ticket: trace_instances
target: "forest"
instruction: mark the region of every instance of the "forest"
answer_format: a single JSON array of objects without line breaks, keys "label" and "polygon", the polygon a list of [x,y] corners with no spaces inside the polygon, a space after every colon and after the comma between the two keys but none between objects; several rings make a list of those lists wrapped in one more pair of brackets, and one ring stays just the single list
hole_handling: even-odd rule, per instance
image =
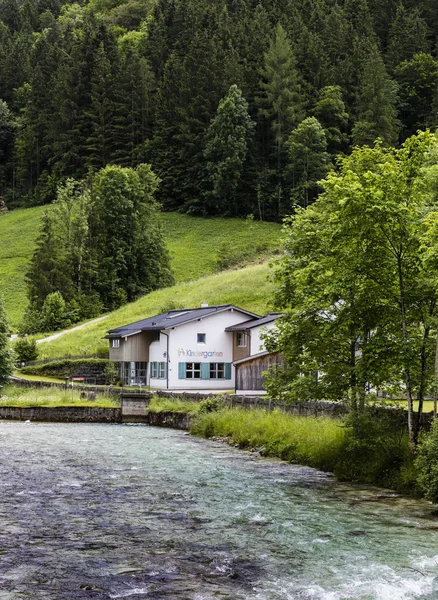
[{"label": "forest", "polygon": [[59,187],[70,178],[81,181],[109,165],[134,168],[147,162],[161,181],[156,195],[163,209],[203,215],[239,216],[252,215],[259,220],[279,220],[293,212],[295,206],[309,206],[321,190],[318,183],[336,163],[340,155],[349,155],[354,146],[371,145],[378,136],[384,145],[397,147],[418,130],[438,126],[438,6],[435,0],[187,0],[91,0],[77,4],[60,0],[2,0],[0,30],[0,196],[10,209],[52,203]]}]

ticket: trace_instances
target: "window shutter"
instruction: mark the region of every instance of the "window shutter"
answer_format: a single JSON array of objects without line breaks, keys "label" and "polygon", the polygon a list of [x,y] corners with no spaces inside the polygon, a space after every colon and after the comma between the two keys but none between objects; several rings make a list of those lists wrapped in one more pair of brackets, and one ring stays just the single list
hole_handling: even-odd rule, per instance
[{"label": "window shutter", "polygon": [[210,379],[210,363],[201,363],[200,367],[201,369],[201,379],[206,380]]},{"label": "window shutter", "polygon": [[232,364],[233,363],[225,363],[224,368],[224,378],[227,379],[231,379],[231,375],[232,371],[231,372]]},{"label": "window shutter", "polygon": [[166,361],[164,364],[164,379],[167,379],[167,373],[168,365]]},{"label": "window shutter", "polygon": [[153,362],[150,362],[150,378],[152,378],[153,370]]},{"label": "window shutter", "polygon": [[186,364],[185,362],[181,362],[179,363],[178,364],[178,378],[181,379],[186,379]]}]

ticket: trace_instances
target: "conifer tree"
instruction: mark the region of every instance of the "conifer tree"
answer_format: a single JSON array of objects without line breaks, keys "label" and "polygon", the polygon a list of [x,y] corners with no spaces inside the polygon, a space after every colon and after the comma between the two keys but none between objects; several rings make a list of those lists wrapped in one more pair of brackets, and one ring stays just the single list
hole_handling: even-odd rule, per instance
[{"label": "conifer tree", "polygon": [[434,124],[435,118],[433,106],[434,106],[434,98],[437,92],[438,82],[438,62],[432,55],[425,53],[417,53],[408,61],[404,61],[398,65],[395,71],[395,77],[400,87],[399,91],[401,108],[401,115],[404,127],[404,136],[408,136],[415,133],[419,129],[423,129]]},{"label": "conifer tree", "polygon": [[318,120],[323,127],[327,143],[327,150],[330,154],[335,155],[348,150],[348,141],[347,130],[349,117],[342,96],[342,91],[340,86],[327,86],[320,90],[317,102],[313,110],[313,114]]},{"label": "conifer tree", "polygon": [[306,207],[314,201],[322,189],[318,184],[319,180],[325,177],[330,167],[330,156],[327,151],[327,143],[324,131],[318,120],[314,117],[308,117],[302,121],[291,134],[287,142],[288,154],[290,163],[288,167],[288,174],[292,182],[291,202]]},{"label": "conifer tree", "polygon": [[399,127],[399,123],[397,119],[396,100],[396,87],[394,82],[389,78],[382,58],[378,49],[374,46],[370,51],[369,55],[365,62],[360,82],[356,105],[357,113],[356,121],[352,131],[353,143],[357,145],[372,145],[377,138],[381,138],[386,145],[391,145],[396,141]]},{"label": "conifer tree", "polygon": [[260,114],[270,122],[276,149],[277,159],[281,166],[281,150],[292,129],[298,124],[302,117],[302,106],[295,59],[285,31],[281,24],[278,24],[269,48],[264,57],[264,65],[261,71],[262,79],[260,83],[261,90],[260,103]]},{"label": "conifer tree", "polygon": [[206,202],[211,212],[222,215],[239,213],[239,209],[237,205],[236,194],[242,175],[243,169],[249,146],[255,127],[248,114],[248,105],[237,85],[232,85],[227,94],[220,102],[216,115],[213,119],[206,134],[207,142],[204,154],[207,162],[206,171],[211,188],[206,195]]},{"label": "conifer tree", "polygon": [[397,11],[394,20],[392,21],[388,37],[388,46],[385,59],[389,69],[393,72],[397,65],[406,60],[410,60],[414,54],[421,52],[429,52],[430,46],[428,39],[428,29],[426,23],[419,13],[418,9],[411,10],[407,10],[401,2],[397,7]]},{"label": "conifer tree", "polygon": [[295,58],[284,29],[281,24],[278,24],[269,48],[264,57],[264,65],[261,71],[262,78],[260,82],[261,92],[259,101],[260,105],[259,113],[269,124],[271,133],[269,146],[272,152],[273,164],[276,171],[276,188],[275,193],[277,200],[277,217],[283,213],[283,170],[285,162],[285,154],[284,145],[293,128],[299,123],[303,115],[303,109]]}]

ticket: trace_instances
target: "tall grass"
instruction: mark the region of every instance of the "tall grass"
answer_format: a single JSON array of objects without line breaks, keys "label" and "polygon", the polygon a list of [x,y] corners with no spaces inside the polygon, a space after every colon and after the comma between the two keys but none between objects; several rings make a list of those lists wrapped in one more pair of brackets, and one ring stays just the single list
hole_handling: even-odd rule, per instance
[{"label": "tall grass", "polygon": [[201,402],[187,400],[185,397],[172,399],[153,396],[148,407],[148,411],[158,413],[167,412],[188,414],[189,415],[194,415],[198,414],[201,408]]},{"label": "tall grass", "polygon": [[269,412],[261,409],[247,410],[237,408],[199,415],[195,420],[191,429],[191,434],[208,438],[216,436],[229,438],[231,442],[237,444],[239,448],[259,449],[262,455],[280,458],[287,461],[306,465],[327,471],[333,471],[345,447],[345,430],[342,426],[342,422],[320,417],[316,418],[295,416],[278,411]]},{"label": "tall grass", "polygon": [[119,406],[119,401],[113,397],[102,394],[97,394],[95,401],[89,401],[85,399],[81,399],[79,391],[56,388],[24,388],[17,386],[11,385],[0,389],[0,406],[29,407],[81,406],[108,408],[114,408]]}]

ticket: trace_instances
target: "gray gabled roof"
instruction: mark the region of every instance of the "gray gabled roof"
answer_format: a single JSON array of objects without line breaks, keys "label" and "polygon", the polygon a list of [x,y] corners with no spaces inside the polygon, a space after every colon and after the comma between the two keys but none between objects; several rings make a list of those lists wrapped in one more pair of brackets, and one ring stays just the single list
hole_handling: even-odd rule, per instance
[{"label": "gray gabled roof", "polygon": [[105,339],[124,337],[128,337],[139,333],[142,331],[160,331],[171,328],[193,321],[232,309],[259,320],[260,316],[230,304],[195,308],[175,309],[133,323],[109,330],[108,331]]},{"label": "gray gabled roof", "polygon": [[232,331],[246,331],[251,329],[255,327],[262,326],[272,322],[281,317],[285,313],[277,312],[273,312],[263,317],[256,319],[249,320],[226,328],[225,331],[231,332]]}]

